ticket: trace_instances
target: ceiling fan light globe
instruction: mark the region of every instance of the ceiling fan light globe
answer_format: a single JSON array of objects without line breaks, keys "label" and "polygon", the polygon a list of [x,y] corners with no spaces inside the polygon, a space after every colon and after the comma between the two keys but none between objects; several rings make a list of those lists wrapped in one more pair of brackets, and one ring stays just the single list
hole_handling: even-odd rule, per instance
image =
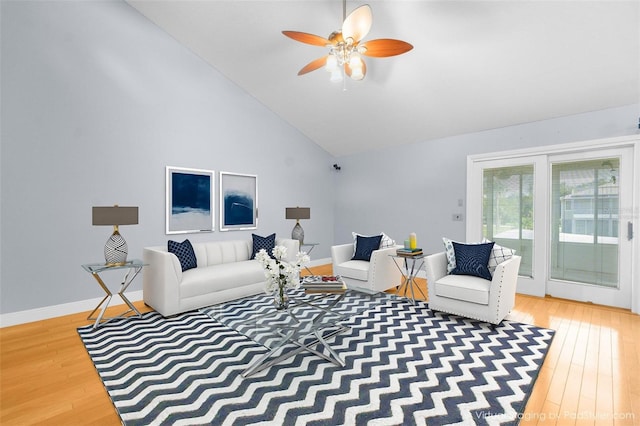
[{"label": "ceiling fan light globe", "polygon": [[358,81],[362,80],[364,77],[364,75],[362,67],[353,69],[352,68],[351,79]]},{"label": "ceiling fan light globe", "polygon": [[337,59],[333,54],[329,54],[326,60],[326,64],[325,67],[326,71],[331,72],[338,70],[338,63]]},{"label": "ceiling fan light globe", "polygon": [[351,55],[349,61],[349,67],[354,71],[358,70],[362,71],[363,63],[362,59],[357,53]]},{"label": "ceiling fan light globe", "polygon": [[331,76],[330,81],[335,83],[340,82],[343,80],[342,71],[341,73],[340,69],[336,68],[335,70],[331,72]]},{"label": "ceiling fan light globe", "polygon": [[364,78],[364,74],[362,74],[362,71],[356,71],[354,70],[352,74],[351,72],[351,79],[357,81],[359,81],[363,79]]}]

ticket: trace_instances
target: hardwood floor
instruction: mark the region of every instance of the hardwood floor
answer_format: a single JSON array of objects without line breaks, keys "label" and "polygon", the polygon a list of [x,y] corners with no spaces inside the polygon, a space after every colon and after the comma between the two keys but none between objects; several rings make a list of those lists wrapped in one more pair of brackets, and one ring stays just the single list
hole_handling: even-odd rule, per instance
[{"label": "hardwood floor", "polygon": [[[509,318],[521,322],[556,329],[556,334],[529,401],[521,425],[640,425],[640,317],[624,310],[551,298],[538,298],[517,294],[515,307]],[[76,331],[77,327],[89,324],[86,318],[89,312],[0,329],[0,425],[120,425],[119,418]],[[331,266],[311,268],[315,274],[331,274]],[[149,310],[139,301],[136,306],[144,312]]]}]

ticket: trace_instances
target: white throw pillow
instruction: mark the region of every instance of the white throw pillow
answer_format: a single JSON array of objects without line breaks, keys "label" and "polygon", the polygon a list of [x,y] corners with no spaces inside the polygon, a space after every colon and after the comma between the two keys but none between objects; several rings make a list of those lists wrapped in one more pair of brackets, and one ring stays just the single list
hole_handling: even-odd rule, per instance
[{"label": "white throw pillow", "polygon": [[445,251],[447,260],[447,273],[451,273],[456,267],[455,253],[452,240],[443,237],[442,239],[444,244]]},{"label": "white throw pillow", "polygon": [[394,243],[396,242],[383,232],[382,233],[382,238],[380,246],[380,249],[395,247],[396,243]]},{"label": "white throw pillow", "polygon": [[[492,275],[499,264],[505,261],[510,259],[516,252],[516,250],[494,244],[489,260],[488,265],[489,270]],[[482,243],[487,243],[492,241],[484,238]]]}]

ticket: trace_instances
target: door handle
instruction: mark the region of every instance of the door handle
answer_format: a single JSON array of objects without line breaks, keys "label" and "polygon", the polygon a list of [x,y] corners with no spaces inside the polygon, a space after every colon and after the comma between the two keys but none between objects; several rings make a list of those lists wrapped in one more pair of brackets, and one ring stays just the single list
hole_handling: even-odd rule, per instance
[{"label": "door handle", "polygon": [[633,223],[630,221],[628,221],[627,234],[628,241],[629,239],[630,241],[633,237]]}]

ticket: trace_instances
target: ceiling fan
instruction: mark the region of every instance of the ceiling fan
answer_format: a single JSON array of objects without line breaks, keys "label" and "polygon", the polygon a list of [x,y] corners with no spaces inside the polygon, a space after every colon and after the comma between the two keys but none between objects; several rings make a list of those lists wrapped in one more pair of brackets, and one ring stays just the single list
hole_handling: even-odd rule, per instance
[{"label": "ceiling fan", "polygon": [[281,31],[284,35],[297,41],[312,45],[325,47],[329,49],[328,54],[309,63],[299,71],[297,75],[303,75],[323,67],[331,73],[331,81],[342,81],[343,73],[355,80],[362,80],[366,74],[366,64],[361,56],[378,57],[388,57],[402,54],[411,50],[413,46],[406,42],[394,39],[377,39],[363,42],[362,40],[368,33],[372,24],[372,11],[369,5],[359,6],[346,17],[346,0],[343,0],[343,19],[342,28],[333,32],[326,38],[313,34],[295,31]]}]

